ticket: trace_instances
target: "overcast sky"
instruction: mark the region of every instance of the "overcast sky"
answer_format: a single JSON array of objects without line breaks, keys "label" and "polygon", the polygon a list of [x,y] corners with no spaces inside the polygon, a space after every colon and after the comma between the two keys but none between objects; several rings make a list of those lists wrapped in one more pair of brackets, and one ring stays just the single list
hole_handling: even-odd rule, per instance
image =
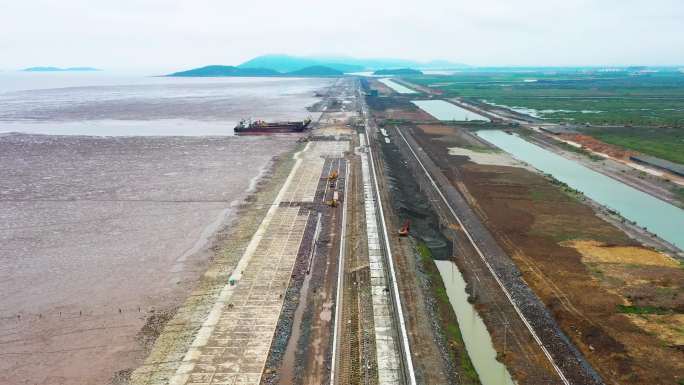
[{"label": "overcast sky", "polygon": [[10,69],[42,65],[67,66],[94,66],[107,69],[169,69],[186,68],[208,64],[237,64],[254,56],[267,53],[287,53],[296,55],[327,54],[367,57],[396,57],[422,60],[443,59],[475,65],[684,65],[684,0],[363,0],[268,0],[185,0],[0,0],[0,69]]}]

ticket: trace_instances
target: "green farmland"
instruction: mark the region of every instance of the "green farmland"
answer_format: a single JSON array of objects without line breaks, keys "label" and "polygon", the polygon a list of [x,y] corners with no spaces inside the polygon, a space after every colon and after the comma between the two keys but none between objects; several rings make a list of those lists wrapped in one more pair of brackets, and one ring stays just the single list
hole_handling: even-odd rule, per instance
[{"label": "green farmland", "polygon": [[551,122],[575,124],[583,131],[606,142],[679,163],[684,163],[684,74],[680,70],[670,68],[652,72],[633,70],[610,72],[582,69],[569,69],[487,72],[462,72],[451,75],[432,75],[405,77],[408,81],[442,91],[445,97],[461,97],[506,106]]},{"label": "green farmland", "polygon": [[540,117],[550,121],[607,125],[684,126],[684,73],[677,71],[651,73],[629,72],[591,72],[577,71],[573,72],[552,71],[504,73],[486,73],[466,72],[445,76],[418,76],[407,78],[411,82],[441,90],[446,97],[462,97],[486,101],[515,108],[534,109]]}]

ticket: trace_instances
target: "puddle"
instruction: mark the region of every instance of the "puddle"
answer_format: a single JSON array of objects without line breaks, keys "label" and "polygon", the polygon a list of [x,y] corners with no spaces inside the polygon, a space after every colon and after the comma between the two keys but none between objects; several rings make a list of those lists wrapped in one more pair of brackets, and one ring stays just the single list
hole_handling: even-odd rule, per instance
[{"label": "puddle", "polygon": [[482,319],[477,313],[472,305],[467,301],[466,284],[456,265],[450,261],[434,260],[439,271],[445,286],[449,300],[456,315],[467,351],[483,385],[511,385],[515,384],[505,366],[496,359],[497,354],[493,346],[490,336]]}]

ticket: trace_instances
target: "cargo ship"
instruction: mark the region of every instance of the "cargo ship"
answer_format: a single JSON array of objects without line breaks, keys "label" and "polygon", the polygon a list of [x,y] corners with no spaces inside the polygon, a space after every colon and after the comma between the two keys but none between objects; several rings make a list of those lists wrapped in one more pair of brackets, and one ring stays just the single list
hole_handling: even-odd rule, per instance
[{"label": "cargo ship", "polygon": [[302,132],[307,129],[311,121],[310,117],[302,121],[284,122],[268,122],[261,120],[251,121],[243,120],[234,128],[234,132],[238,135],[257,135],[275,133],[295,133]]}]

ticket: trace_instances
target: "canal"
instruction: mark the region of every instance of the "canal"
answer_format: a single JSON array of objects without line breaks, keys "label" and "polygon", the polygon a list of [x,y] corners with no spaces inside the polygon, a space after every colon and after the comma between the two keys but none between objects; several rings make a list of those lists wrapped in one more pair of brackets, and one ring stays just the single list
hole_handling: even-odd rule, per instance
[{"label": "canal", "polygon": [[416,100],[411,102],[440,121],[469,121],[473,120],[486,121],[491,121],[488,118],[443,100]]},{"label": "canal", "polygon": [[471,303],[468,302],[468,295],[466,291],[466,284],[459,270],[454,262],[434,260],[442,278],[449,300],[458,320],[459,327],[469,356],[483,385],[511,385],[515,384],[505,366],[496,359],[497,353],[493,346],[490,335],[483,321]]},{"label": "canal", "polygon": [[379,79],[379,81],[389,87],[396,92],[402,94],[413,94],[417,93],[417,92],[403,85],[393,81],[391,79],[387,78],[381,78],[383,79]]},{"label": "canal", "polygon": [[477,135],[512,155],[516,158],[531,165],[541,171],[552,175],[557,179],[582,192],[588,197],[602,205],[618,212],[625,218],[634,222],[681,249],[684,249],[684,210],[665,202],[616,180],[599,173],[527,141],[514,134],[508,134],[500,130],[480,130]]}]

